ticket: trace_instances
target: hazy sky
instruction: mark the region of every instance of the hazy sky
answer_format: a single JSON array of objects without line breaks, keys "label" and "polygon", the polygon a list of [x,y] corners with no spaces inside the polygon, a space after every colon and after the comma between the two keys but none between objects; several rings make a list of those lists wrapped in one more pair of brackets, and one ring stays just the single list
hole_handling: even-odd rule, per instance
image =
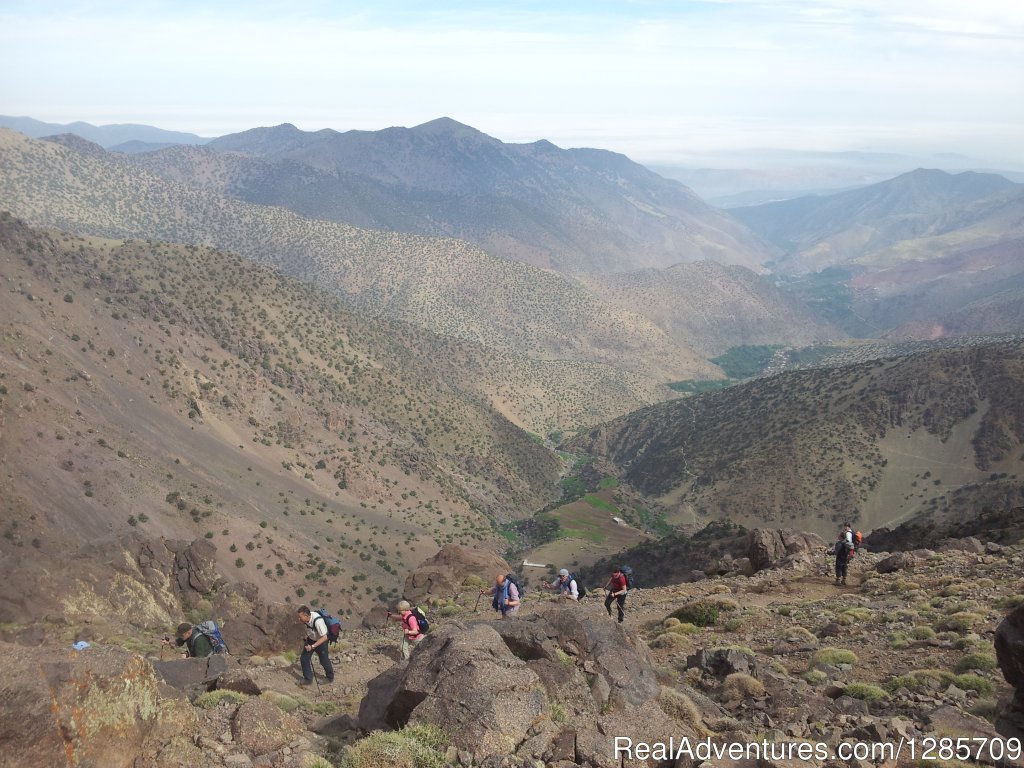
[{"label": "hazy sky", "polygon": [[0,114],[24,115],[52,122],[143,123],[210,136],[289,121],[304,129],[408,127],[446,114],[505,141],[551,140],[560,146],[593,146],[622,151],[641,161],[666,161],[696,150],[765,147],[823,150],[846,149],[960,153],[991,160],[1024,158],[1024,0],[772,0],[517,2],[451,1],[283,2],[91,2],[0,0]]}]

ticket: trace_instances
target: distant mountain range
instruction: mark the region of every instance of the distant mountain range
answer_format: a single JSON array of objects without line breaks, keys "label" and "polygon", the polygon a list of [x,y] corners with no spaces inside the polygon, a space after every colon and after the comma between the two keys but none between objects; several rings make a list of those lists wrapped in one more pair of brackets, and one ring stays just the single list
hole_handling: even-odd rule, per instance
[{"label": "distant mountain range", "polygon": [[848,317],[831,316],[853,335],[925,338],[954,335],[1012,332],[1019,329],[1024,290],[1024,187],[997,175],[968,172],[956,174],[921,169],[869,187],[826,196],[809,197],[732,210],[733,214],[781,250],[782,256],[771,266],[781,273],[807,274],[830,268],[809,281],[825,283],[830,272],[848,293]]},{"label": "distant mountain range", "polygon": [[28,117],[0,116],[0,127],[10,128],[34,138],[70,133],[84,138],[105,148],[128,152],[139,151],[150,151],[155,148],[180,144],[193,145],[203,145],[211,140],[189,133],[166,130],[147,125],[129,124],[114,124],[99,126],[80,121],[66,124],[48,123]]},{"label": "distant mountain range", "polygon": [[133,162],[157,174],[259,204],[280,206],[305,216],[369,228],[467,240],[499,256],[570,274],[621,272],[707,259],[756,269],[775,252],[728,215],[707,205],[680,183],[663,178],[617,153],[591,149],[562,150],[547,141],[509,145],[450,119],[443,118],[412,128],[390,128],[379,131],[302,131],[289,124],[220,137],[202,148],[179,147],[133,157]]}]

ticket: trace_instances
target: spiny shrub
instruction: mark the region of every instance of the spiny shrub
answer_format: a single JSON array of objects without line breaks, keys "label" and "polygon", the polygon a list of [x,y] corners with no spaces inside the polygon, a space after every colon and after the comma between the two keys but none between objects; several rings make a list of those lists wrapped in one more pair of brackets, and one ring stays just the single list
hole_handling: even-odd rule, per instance
[{"label": "spiny shrub", "polygon": [[236,691],[222,689],[203,693],[195,701],[195,705],[204,709],[212,709],[225,699],[234,704],[241,703],[250,697]]},{"label": "spiny shrub", "polygon": [[715,605],[707,601],[698,601],[685,605],[673,612],[670,617],[678,619],[680,622],[689,623],[699,627],[705,627],[714,625],[718,619],[719,610]]},{"label": "spiny shrub", "polygon": [[985,653],[970,653],[961,658],[955,666],[955,672],[960,673],[967,672],[973,670],[987,671],[993,669],[997,666],[997,661],[994,655]]},{"label": "spiny shrub", "polygon": [[442,768],[445,762],[445,750],[449,741],[447,735],[436,726],[428,725],[408,726],[400,731],[375,731],[351,747],[340,764],[340,768]]},{"label": "spiny shrub", "polygon": [[880,687],[870,684],[854,682],[846,686],[843,694],[854,698],[866,701],[876,701],[888,697],[888,693]]},{"label": "spiny shrub", "polygon": [[856,655],[851,650],[836,648],[822,648],[815,652],[811,658],[810,665],[813,666],[847,664],[856,664],[858,660]]},{"label": "spiny shrub", "polygon": [[762,683],[755,678],[746,673],[736,672],[727,676],[723,683],[722,690],[724,698],[728,701],[736,702],[752,698],[759,698],[765,694],[765,689]]}]

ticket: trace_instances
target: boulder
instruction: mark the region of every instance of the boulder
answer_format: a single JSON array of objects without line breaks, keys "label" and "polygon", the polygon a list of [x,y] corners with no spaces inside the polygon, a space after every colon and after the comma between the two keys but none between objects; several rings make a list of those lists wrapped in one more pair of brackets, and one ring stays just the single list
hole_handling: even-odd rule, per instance
[{"label": "boulder", "polygon": [[747,556],[754,571],[759,571],[774,567],[790,557],[804,553],[814,553],[822,551],[825,547],[825,541],[817,534],[790,529],[778,529],[758,528],[749,532],[747,543]]},{"label": "boulder", "polygon": [[100,765],[116,768],[133,766],[137,755],[160,748],[178,734],[191,732],[198,726],[195,712],[182,695],[164,686],[146,659],[116,648],[93,647],[82,652],[41,647],[27,647],[0,643],[0,654],[4,667],[0,683],[0,765]]},{"label": "boulder", "polygon": [[231,731],[234,741],[250,753],[257,756],[266,754],[282,748],[299,735],[303,730],[303,726],[297,719],[283,712],[271,701],[253,697],[240,705],[232,721]]},{"label": "boulder", "polygon": [[969,537],[949,539],[941,543],[937,550],[941,552],[948,551],[960,551],[978,554],[982,554],[985,550],[984,546],[980,540],[972,536]]},{"label": "boulder", "polygon": [[238,663],[236,659],[224,654],[215,654],[204,658],[180,658],[167,661],[155,661],[151,663],[156,673],[167,685],[182,692],[191,700],[206,692],[214,690],[218,678],[232,669],[237,669]]},{"label": "boulder", "polygon": [[230,690],[250,696],[259,696],[263,693],[261,687],[255,682],[247,671],[239,668],[234,668],[226,671],[215,679],[214,686],[214,690]]},{"label": "boulder", "polygon": [[640,739],[657,731],[664,738],[680,730],[657,702],[661,690],[647,648],[615,621],[605,621],[579,607],[554,603],[538,607],[535,613],[504,620],[452,621],[431,632],[417,647],[408,662],[397,664],[370,682],[358,714],[361,729],[399,728],[408,723],[429,723],[445,727],[458,751],[471,754],[475,765],[507,755],[558,762],[569,758],[570,748],[580,755],[593,753],[593,765],[613,764],[607,733]]},{"label": "boulder", "polygon": [[432,557],[425,561],[410,574],[405,582],[404,598],[414,603],[433,597],[449,598],[463,590],[463,583],[470,576],[477,576],[487,584],[492,584],[497,573],[507,573],[512,570],[506,561],[492,553],[475,550],[455,544],[446,544]]},{"label": "boulder", "polygon": [[876,564],[875,569],[878,573],[886,574],[902,570],[906,570],[913,569],[917,560],[912,554],[905,552],[898,552],[888,556]]},{"label": "boulder", "polygon": [[1015,696],[1008,706],[1001,712],[997,725],[1000,733],[1007,737],[1024,735],[1024,606],[1018,606],[997,626],[994,641],[997,660],[1001,671],[1008,684],[1015,688]]},{"label": "boulder", "polygon": [[755,657],[745,650],[732,647],[721,647],[723,648],[702,649],[687,658],[687,668],[696,668],[707,674],[717,678],[723,678],[736,672],[740,672],[758,677],[758,667]]}]

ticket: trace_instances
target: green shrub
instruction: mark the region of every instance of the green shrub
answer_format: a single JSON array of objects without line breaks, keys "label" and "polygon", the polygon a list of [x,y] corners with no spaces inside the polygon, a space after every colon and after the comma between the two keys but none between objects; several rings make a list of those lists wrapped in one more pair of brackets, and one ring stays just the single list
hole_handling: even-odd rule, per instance
[{"label": "green shrub", "polygon": [[700,712],[690,698],[683,693],[675,689],[663,686],[658,700],[662,710],[672,718],[688,726],[702,736],[707,734]]},{"label": "green shrub", "polygon": [[221,701],[226,699],[234,704],[238,704],[250,698],[246,695],[235,691],[222,689],[203,693],[195,701],[195,705],[204,709],[210,709],[216,707]]},{"label": "green shrub", "polygon": [[722,686],[723,697],[728,701],[742,701],[752,698],[764,697],[765,689],[762,683],[747,673],[737,672],[727,675]]},{"label": "green shrub", "polygon": [[878,686],[864,683],[858,683],[854,682],[846,686],[844,690],[844,695],[870,702],[879,700],[888,697],[887,692]]},{"label": "green shrub", "polygon": [[680,608],[670,614],[670,618],[675,618],[684,623],[689,623],[699,627],[705,627],[714,625],[717,621],[719,612],[717,607],[710,602],[701,600],[691,603]]},{"label": "green shrub", "polygon": [[828,679],[828,675],[823,671],[816,669],[812,669],[805,673],[804,678],[810,685],[820,685],[825,683]]},{"label": "green shrub", "polygon": [[997,666],[997,661],[994,655],[986,653],[970,653],[959,660],[954,668],[957,673],[961,673],[973,670],[980,670],[985,671],[993,669]]},{"label": "green shrub", "polygon": [[976,674],[964,674],[955,676],[951,683],[963,690],[972,690],[977,692],[982,696],[990,696],[994,690],[993,683],[989,680]]},{"label": "green shrub", "polygon": [[811,658],[810,663],[811,667],[823,665],[856,664],[858,660],[856,655],[851,650],[836,648],[822,648],[815,652]]},{"label": "green shrub", "polygon": [[365,738],[352,745],[340,764],[340,768],[441,768],[445,763],[445,751],[449,740],[447,735],[436,726],[426,725],[406,726],[402,731],[375,731]]},{"label": "green shrub", "polygon": [[681,635],[670,630],[659,635],[653,640],[651,644],[653,648],[676,650],[682,648],[686,643]]},{"label": "green shrub", "polygon": [[284,712],[289,713],[299,708],[299,701],[289,696],[273,691],[265,691],[260,697],[266,700],[269,700]]},{"label": "green shrub", "polygon": [[936,633],[931,627],[924,625],[914,626],[910,631],[910,636],[915,640],[922,641],[934,638]]}]

